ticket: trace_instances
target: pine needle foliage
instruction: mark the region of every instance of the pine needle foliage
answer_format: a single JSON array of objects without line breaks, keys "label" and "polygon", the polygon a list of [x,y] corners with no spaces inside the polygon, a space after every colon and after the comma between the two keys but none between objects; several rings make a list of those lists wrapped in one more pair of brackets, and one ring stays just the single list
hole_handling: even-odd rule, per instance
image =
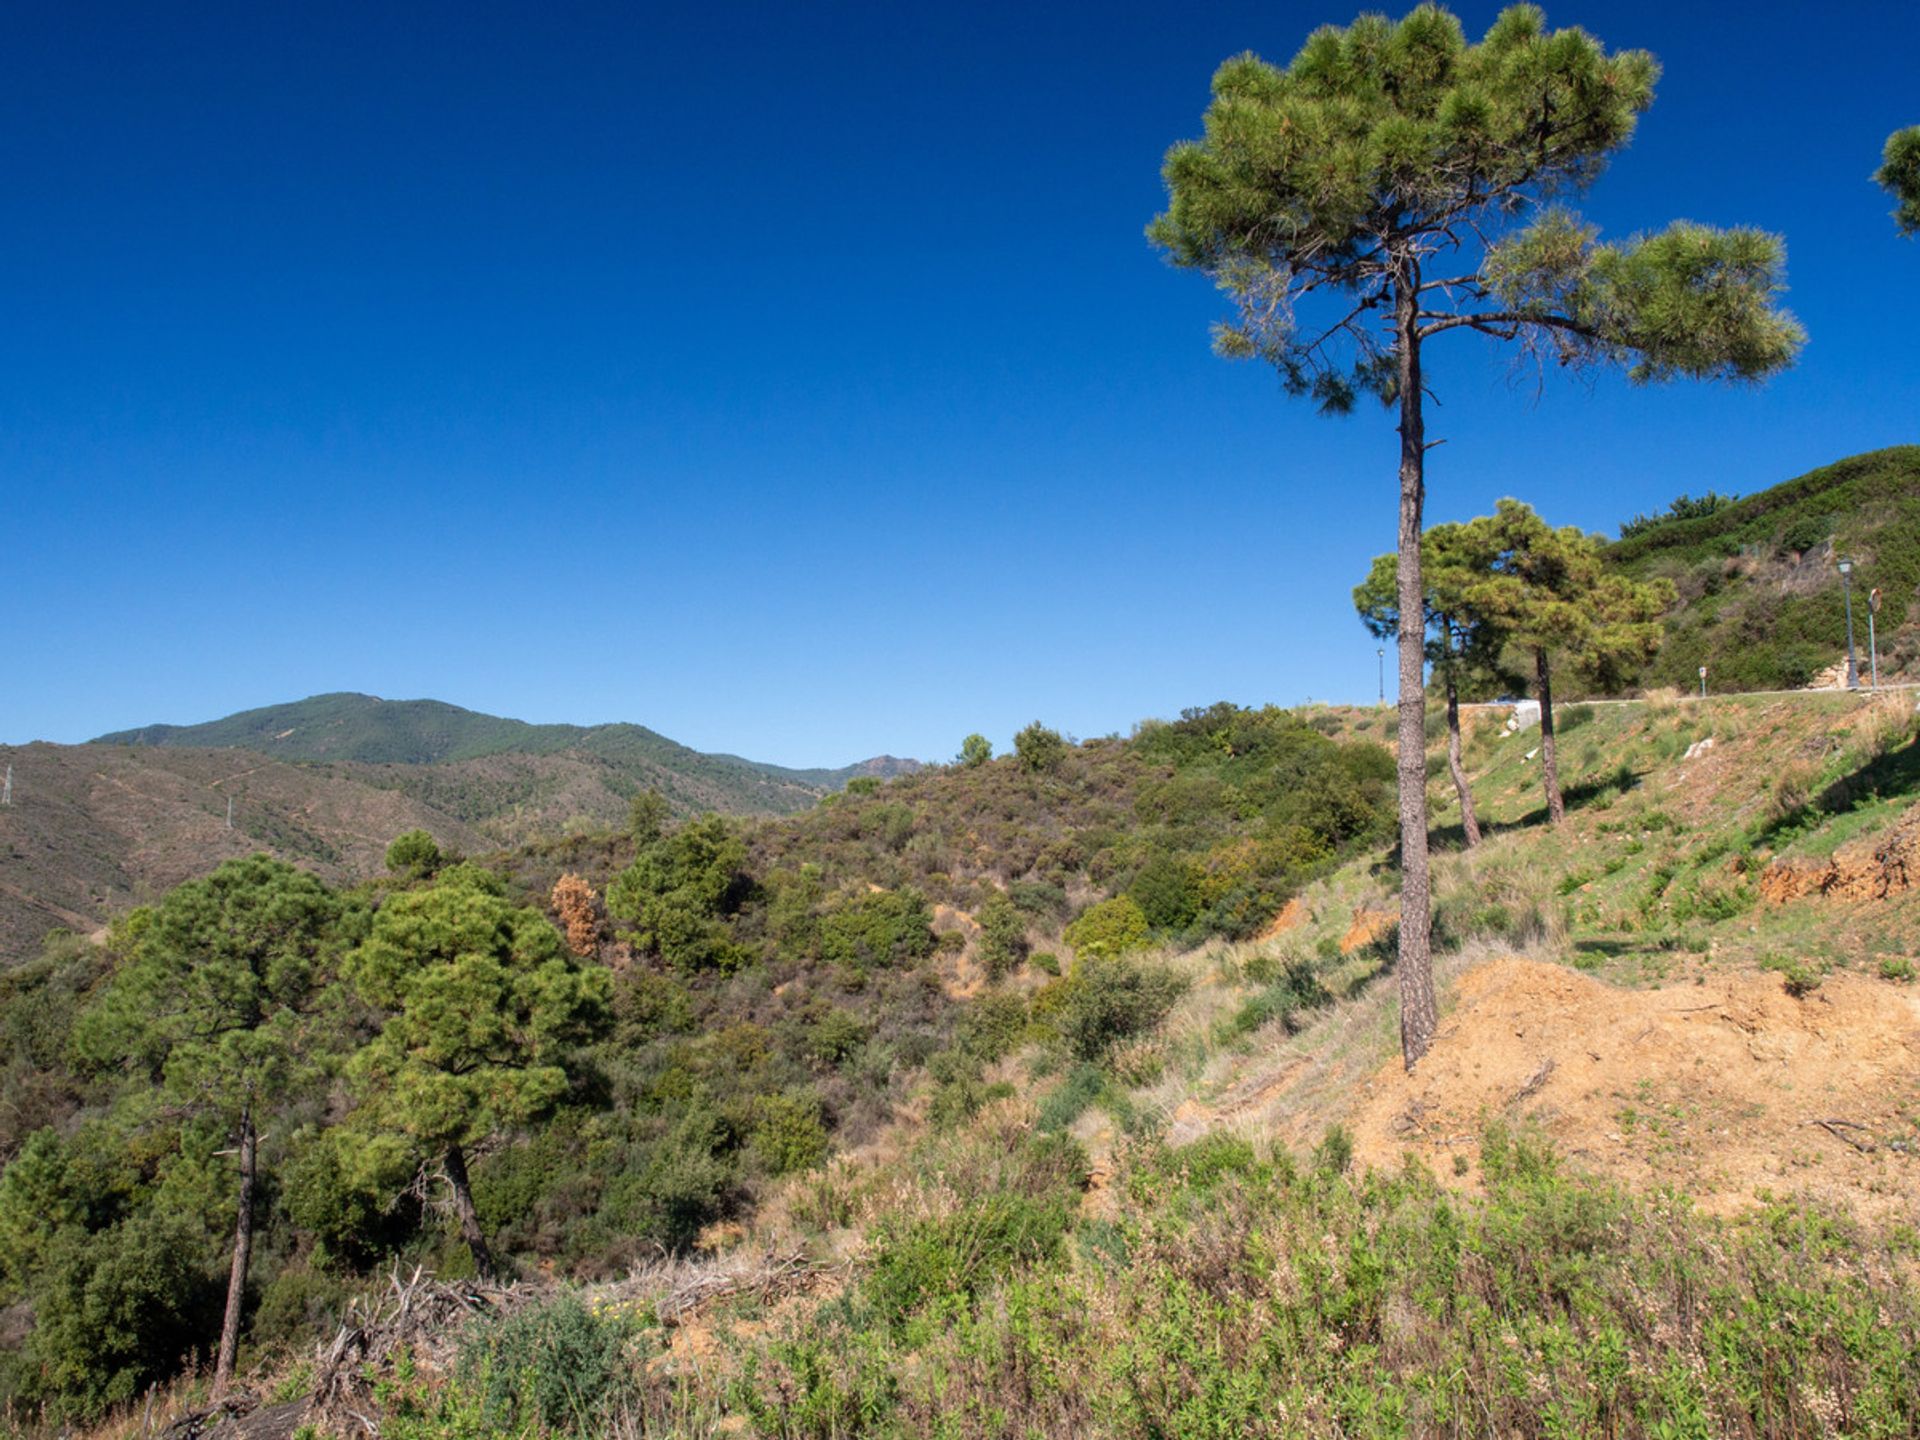
[{"label": "pine needle foliage", "polygon": [[1920,124],[1897,131],[1888,138],[1883,153],[1883,162],[1874,179],[1896,199],[1894,218],[1901,233],[1909,237],[1920,236]]},{"label": "pine needle foliage", "polygon": [[[1220,354],[1271,363],[1287,391],[1344,414],[1365,394],[1399,407],[1398,578],[1402,613],[1422,608],[1421,543],[1425,472],[1423,345],[1452,329],[1518,344],[1521,356],[1576,369],[1617,366],[1638,384],[1687,377],[1754,382],[1791,363],[1804,335],[1780,304],[1785,250],[1779,238],[1755,229],[1718,230],[1683,220],[1658,233],[1609,243],[1567,206],[1627,143],[1652,100],[1659,66],[1646,51],[1609,51],[1582,29],[1550,30],[1538,6],[1512,5],[1476,43],[1445,8],[1428,3],[1396,21],[1375,14],[1315,31],[1286,67],[1243,53],[1217,70],[1201,139],[1174,145],[1163,164],[1169,204],[1147,232],[1174,265],[1206,273],[1229,300],[1230,314],[1213,332]],[[1408,626],[1399,637],[1403,1046],[1409,1066],[1424,1054],[1437,1023],[1430,969],[1430,896],[1423,746],[1424,635]]]}]

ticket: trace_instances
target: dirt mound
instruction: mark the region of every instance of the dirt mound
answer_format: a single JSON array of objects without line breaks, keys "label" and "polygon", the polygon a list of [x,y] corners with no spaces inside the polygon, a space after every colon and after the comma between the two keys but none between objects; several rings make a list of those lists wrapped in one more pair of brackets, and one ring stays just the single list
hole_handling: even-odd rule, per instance
[{"label": "dirt mound", "polygon": [[1449,1183],[1469,1183],[1484,1119],[1502,1116],[1538,1124],[1566,1154],[1637,1187],[1679,1186],[1710,1211],[1727,1212],[1755,1203],[1757,1191],[1795,1192],[1836,1203],[1858,1217],[1913,1222],[1920,1216],[1920,998],[1911,988],[1840,973],[1802,1000],[1789,996],[1775,974],[1739,974],[1647,991],[1617,989],[1553,963],[1503,958],[1468,972],[1431,1052],[1410,1077],[1396,1060],[1376,1074],[1352,1116],[1356,1161],[1388,1167],[1412,1151]]},{"label": "dirt mound", "polygon": [[1397,927],[1400,918],[1397,911],[1363,909],[1356,910],[1349,928],[1340,941],[1340,951],[1344,956],[1372,943]]},{"label": "dirt mound", "polygon": [[1884,835],[1842,847],[1825,860],[1775,860],[1757,876],[1757,887],[1766,900],[1781,903],[1812,895],[1841,900],[1882,900],[1911,888],[1920,876],[1920,813],[1906,819]]},{"label": "dirt mound", "polygon": [[1255,937],[1258,942],[1275,938],[1300,925],[1310,918],[1303,900],[1297,895],[1288,900],[1276,915]]}]

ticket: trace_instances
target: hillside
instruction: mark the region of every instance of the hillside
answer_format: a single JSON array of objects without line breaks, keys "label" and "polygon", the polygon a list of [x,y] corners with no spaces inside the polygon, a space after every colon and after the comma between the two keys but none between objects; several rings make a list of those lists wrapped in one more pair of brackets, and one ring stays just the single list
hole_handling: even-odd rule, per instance
[{"label": "hillside", "polygon": [[[1466,754],[1489,839],[1464,852],[1436,750],[1436,914],[1444,1015],[1432,1055],[1409,1077],[1396,1056],[1386,711],[1196,712],[1133,737],[865,785],[799,817],[689,823],[652,842],[585,834],[501,856],[511,896],[543,904],[563,871],[588,878],[556,914],[582,952],[612,968],[613,1016],[566,1103],[474,1161],[477,1210],[523,1279],[516,1287],[395,1290],[388,1267],[469,1274],[452,1222],[357,1189],[348,1091],[300,1099],[267,1154],[284,1187],[266,1225],[250,1354],[296,1423],[318,1384],[323,1422],[377,1403],[398,1432],[732,1435],[1603,1434],[1910,1434],[1920,1421],[1920,1292],[1910,1239],[1920,1224],[1920,734],[1910,700],[1817,694],[1565,706],[1560,720],[1569,821],[1543,824],[1535,731],[1508,732],[1504,707],[1469,711]],[[164,1216],[203,1289],[153,1320],[166,1331],[149,1351],[90,1351],[88,1364],[159,1376],[215,1303],[229,1193],[173,1168],[159,1116],[91,1210],[60,1186],[94,1186],[117,1122],[98,1085],[43,1059],[123,940],[98,953],[55,948],[0,995],[14,1147],[44,1117],[55,1130],[0,1186],[0,1278],[22,1211],[70,1216],[47,1254],[128,1256],[110,1283],[138,1286],[137,1248]],[[53,1354],[65,1274],[13,1271],[43,1323],[33,1354]],[[359,1294],[347,1367],[301,1359]],[[385,905],[420,884],[396,876],[348,903]],[[196,1402],[186,1384],[164,1392],[163,1416]]]},{"label": "hillside", "polygon": [[1691,690],[1704,663],[1711,692],[1801,688],[1845,657],[1846,617],[1838,557],[1853,558],[1856,643],[1863,683],[1868,671],[1867,595],[1878,587],[1885,597],[1878,622],[1882,679],[1920,678],[1920,446],[1901,446],[1856,456],[1755,493],[1697,517],[1647,525],[1609,547],[1612,562],[1633,576],[1671,579],[1680,594],[1661,650],[1642,683]]},{"label": "hillside", "polygon": [[[44,744],[0,748],[0,763],[15,766],[15,804],[0,812],[0,965],[31,954],[51,927],[94,930],[116,913],[236,855],[259,850],[307,865],[336,884],[377,872],[386,842],[403,829],[426,828],[448,847],[471,853],[519,845],[535,837],[619,826],[636,791],[657,790],[675,813],[785,814],[807,809],[854,777],[910,773],[918,764],[886,756],[838,769],[795,770],[691,750],[638,725],[534,726],[430,701],[388,702],[361,695],[333,695],[244,713],[202,725],[145,727],[76,746]],[[227,800],[233,799],[234,828],[226,828]]]},{"label": "hillside", "polygon": [[507,755],[546,756],[570,753],[597,760],[619,774],[678,780],[680,788],[730,802],[702,804],[701,808],[780,813],[801,808],[858,774],[886,776],[913,770],[917,763],[884,756],[838,768],[794,769],[690,749],[644,727],[626,722],[600,725],[535,724],[476,712],[434,700],[391,701],[356,693],[336,693],[240,712],[215,721],[188,725],[157,724],[100,736],[91,744],[248,749],[282,760],[358,762],[371,765],[435,765]]}]

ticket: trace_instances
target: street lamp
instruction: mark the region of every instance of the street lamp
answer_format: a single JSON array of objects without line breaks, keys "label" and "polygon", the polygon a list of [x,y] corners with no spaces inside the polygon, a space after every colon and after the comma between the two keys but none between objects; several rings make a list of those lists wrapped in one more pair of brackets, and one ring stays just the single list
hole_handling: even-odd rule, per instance
[{"label": "street lamp", "polygon": [[1851,604],[1851,587],[1850,578],[1854,562],[1849,558],[1841,558],[1838,562],[1838,568],[1842,576],[1846,610],[1848,651],[1847,656],[1846,687],[1850,690],[1856,690],[1859,686],[1854,637],[1853,616]]},{"label": "street lamp", "polygon": [[1377,647],[1377,657],[1379,674],[1378,681],[1378,704],[1384,708],[1384,647]]},{"label": "street lamp", "polygon": [[1868,608],[1870,666],[1871,686],[1877,692],[1879,685],[1877,658],[1877,640],[1875,632],[1875,618],[1881,604],[1881,591],[1877,586],[1870,590],[1868,598]]}]

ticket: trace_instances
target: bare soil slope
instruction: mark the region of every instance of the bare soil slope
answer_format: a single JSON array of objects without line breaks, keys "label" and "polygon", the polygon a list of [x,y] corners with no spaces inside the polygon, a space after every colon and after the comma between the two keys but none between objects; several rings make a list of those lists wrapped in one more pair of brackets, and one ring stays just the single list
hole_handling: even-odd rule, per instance
[{"label": "bare soil slope", "polygon": [[1778,975],[1741,972],[1652,990],[1620,989],[1555,963],[1513,958],[1488,962],[1466,973],[1432,1051],[1412,1076],[1395,1061],[1381,1068],[1356,1103],[1351,1124],[1357,1164],[1392,1165],[1412,1151],[1445,1179],[1456,1179],[1455,1155],[1474,1158],[1483,1121],[1499,1115],[1537,1124],[1568,1154],[1637,1188],[1678,1185],[1710,1210],[1729,1211],[1754,1204],[1762,1191],[1807,1194],[1862,1218],[1920,1221],[1920,1158],[1912,1149],[1920,1110],[1920,994],[1857,975],[1836,973],[1803,999],[1791,996]]}]

